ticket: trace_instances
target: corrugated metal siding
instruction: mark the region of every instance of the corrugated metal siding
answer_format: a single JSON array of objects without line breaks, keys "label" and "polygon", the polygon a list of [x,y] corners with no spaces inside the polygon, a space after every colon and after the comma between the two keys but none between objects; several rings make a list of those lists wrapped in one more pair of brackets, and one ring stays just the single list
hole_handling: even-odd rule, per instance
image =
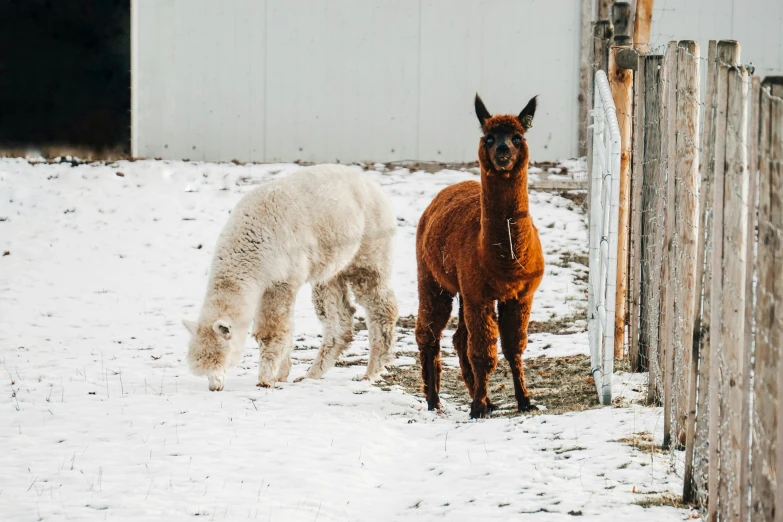
[{"label": "corrugated metal siding", "polygon": [[[254,161],[382,161],[409,160],[474,161],[479,133],[471,103],[477,90],[492,112],[517,112],[532,95],[540,94],[536,121],[528,139],[534,160],[549,160],[573,156],[577,150],[580,0],[134,0],[134,155],[151,157]],[[741,42],[743,63],[753,63],[760,75],[783,73],[783,0],[669,0],[655,2],[651,45],[662,51],[669,40],[696,39],[705,50],[708,39],[735,39]]]},{"label": "corrugated metal siding", "polygon": [[281,161],[379,161],[412,160],[474,161],[479,130],[472,106],[474,93],[478,91],[492,112],[518,112],[534,94],[539,94],[539,111],[529,139],[533,159],[563,158],[576,154],[579,26],[579,0],[241,0],[135,0],[134,85],[134,155],[177,159]]}]

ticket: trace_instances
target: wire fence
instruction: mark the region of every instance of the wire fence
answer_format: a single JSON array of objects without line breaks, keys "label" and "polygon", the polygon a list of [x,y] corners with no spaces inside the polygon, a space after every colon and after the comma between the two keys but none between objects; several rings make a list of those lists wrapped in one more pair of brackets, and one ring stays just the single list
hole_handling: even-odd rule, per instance
[{"label": "wire fence", "polygon": [[[705,54],[694,41],[682,41],[638,55],[634,68],[632,153],[628,209],[628,242],[628,271],[627,297],[624,344],[634,371],[649,371],[648,401],[663,407],[664,446],[669,452],[672,470],[684,478],[684,498],[701,506],[708,520],[783,521],[783,451],[776,450],[783,433],[783,403],[778,382],[783,376],[783,133],[783,80],[752,77],[752,68],[741,65],[739,43],[731,41],[711,42]],[[601,166],[596,157],[597,127],[593,136],[592,178]],[[590,209],[592,249],[594,221],[601,214]],[[606,32],[596,24],[595,39],[602,39]],[[701,81],[706,81],[705,100],[701,100]],[[619,47],[607,47],[609,53],[625,52]],[[600,69],[601,55],[594,52],[596,66]],[[599,200],[591,193],[591,206]]]}]

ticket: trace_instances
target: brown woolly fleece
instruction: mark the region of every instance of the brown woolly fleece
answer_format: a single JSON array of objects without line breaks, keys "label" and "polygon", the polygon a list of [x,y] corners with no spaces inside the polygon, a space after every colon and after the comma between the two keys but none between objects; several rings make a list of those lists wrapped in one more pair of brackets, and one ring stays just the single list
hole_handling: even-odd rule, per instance
[{"label": "brown woolly fleece", "polygon": [[497,364],[497,340],[499,332],[504,355],[511,367],[519,411],[530,410],[530,397],[525,385],[522,356],[527,344],[527,329],[534,293],[544,275],[544,259],[538,233],[529,214],[527,185],[529,153],[523,136],[531,125],[536,103],[534,97],[518,116],[508,115],[490,116],[477,94],[476,111],[484,132],[478,151],[482,182],[466,181],[446,188],[437,195],[423,214],[417,229],[417,252],[419,308],[416,329],[416,338],[420,351],[424,392],[430,409],[439,408],[440,366],[440,336],[450,316],[454,295],[460,295],[459,320],[453,343],[458,356],[465,384],[472,398],[471,417],[483,417],[495,408],[487,396],[488,381]]}]

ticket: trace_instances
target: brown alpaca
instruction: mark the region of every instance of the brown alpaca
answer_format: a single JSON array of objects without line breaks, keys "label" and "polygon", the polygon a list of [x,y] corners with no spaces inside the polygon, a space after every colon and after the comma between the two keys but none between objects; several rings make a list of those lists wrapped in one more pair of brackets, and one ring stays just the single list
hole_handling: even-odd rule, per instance
[{"label": "brown alpaca", "polygon": [[460,299],[458,327],[452,340],[459,359],[464,382],[472,398],[471,418],[479,418],[496,409],[487,396],[488,381],[497,364],[497,339],[499,331],[503,352],[511,367],[519,412],[531,409],[530,397],[525,385],[522,356],[527,344],[527,330],[534,294],[544,274],[544,259],[538,233],[529,214],[527,186],[529,153],[524,136],[531,126],[536,107],[536,98],[531,99],[519,115],[490,115],[480,98],[476,94],[475,109],[484,134],[479,143],[478,153],[481,170],[481,182],[467,181],[445,188],[433,200],[420,219],[417,232],[417,251],[419,308],[415,334],[420,353],[424,393],[430,410],[439,408],[439,393],[441,372],[440,349],[441,334],[450,316],[454,295],[459,294]]}]

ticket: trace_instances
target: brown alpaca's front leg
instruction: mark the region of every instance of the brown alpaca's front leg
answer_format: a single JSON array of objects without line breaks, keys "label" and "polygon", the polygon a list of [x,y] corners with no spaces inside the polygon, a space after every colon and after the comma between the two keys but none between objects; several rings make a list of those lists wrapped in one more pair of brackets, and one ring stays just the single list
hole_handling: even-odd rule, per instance
[{"label": "brown alpaca's front leg", "polygon": [[532,295],[519,300],[510,300],[498,304],[500,339],[503,353],[511,368],[515,390],[515,395],[518,405],[518,411],[522,412],[534,409],[531,404],[529,392],[526,387],[522,355],[527,345],[527,332],[532,302]]},{"label": "brown alpaca's front leg", "polygon": [[484,418],[490,409],[491,403],[488,398],[488,385],[489,379],[497,364],[497,339],[498,331],[497,324],[494,314],[494,303],[490,302],[474,304],[466,302],[465,311],[465,319],[468,332],[468,356],[474,376],[474,390],[472,395],[473,399],[471,407],[471,418]]}]

